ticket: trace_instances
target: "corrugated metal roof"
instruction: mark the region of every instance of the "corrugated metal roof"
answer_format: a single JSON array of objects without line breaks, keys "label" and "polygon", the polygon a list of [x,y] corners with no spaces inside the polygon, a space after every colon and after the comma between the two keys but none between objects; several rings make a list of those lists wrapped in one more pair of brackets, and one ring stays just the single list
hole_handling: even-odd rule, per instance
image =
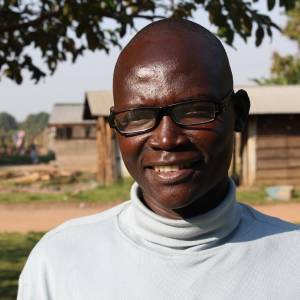
[{"label": "corrugated metal roof", "polygon": [[296,85],[292,86],[239,86],[235,87],[235,90],[242,89],[246,90],[249,96],[251,103],[250,114],[254,115],[259,114],[279,114],[300,113],[300,85]]},{"label": "corrugated metal roof", "polygon": [[83,109],[84,107],[82,103],[56,103],[53,108],[51,113],[50,116],[48,124],[51,125],[81,124],[93,124],[96,122],[92,120],[83,120]]},{"label": "corrugated metal roof", "polygon": [[113,95],[111,91],[87,91],[85,95],[85,107],[88,106],[88,111],[87,113],[85,108],[85,113],[84,117],[85,119],[94,118],[98,116],[108,116],[110,111],[110,107],[113,106]]}]

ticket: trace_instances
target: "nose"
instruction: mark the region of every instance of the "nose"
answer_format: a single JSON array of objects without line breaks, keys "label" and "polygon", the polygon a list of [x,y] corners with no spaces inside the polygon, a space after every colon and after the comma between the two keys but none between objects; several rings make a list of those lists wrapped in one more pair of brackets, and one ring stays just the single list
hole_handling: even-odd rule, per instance
[{"label": "nose", "polygon": [[159,124],[152,132],[152,134],[149,140],[149,143],[152,148],[156,150],[162,150],[167,151],[174,150],[183,146],[189,143],[189,139],[184,132],[183,128],[182,128],[172,121],[172,119],[168,116],[163,116]]}]

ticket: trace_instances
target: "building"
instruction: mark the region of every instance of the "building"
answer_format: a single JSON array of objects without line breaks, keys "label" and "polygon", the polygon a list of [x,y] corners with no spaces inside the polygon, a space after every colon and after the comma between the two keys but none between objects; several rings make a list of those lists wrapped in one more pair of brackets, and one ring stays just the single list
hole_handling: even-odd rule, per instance
[{"label": "building", "polygon": [[48,144],[49,149],[55,152],[57,164],[63,168],[90,171],[97,171],[97,158],[96,135],[96,120],[83,120],[83,109],[84,107],[82,103],[58,103],[54,105],[48,122],[48,126],[50,133]]},{"label": "building", "polygon": [[98,158],[98,180],[105,185],[108,185],[114,182],[121,176],[128,176],[128,173],[121,158],[120,152],[116,140],[115,132],[109,127],[108,118],[110,111],[110,107],[113,106],[113,96],[111,91],[88,91],[85,95],[83,119],[88,120],[96,120],[96,134]]},{"label": "building", "polygon": [[251,101],[250,115],[246,131],[241,137],[236,139],[235,156],[234,162],[236,163],[235,170],[239,173],[241,181],[243,185],[258,185],[283,184],[300,185],[300,86],[261,86],[249,87],[243,88],[247,91]]}]

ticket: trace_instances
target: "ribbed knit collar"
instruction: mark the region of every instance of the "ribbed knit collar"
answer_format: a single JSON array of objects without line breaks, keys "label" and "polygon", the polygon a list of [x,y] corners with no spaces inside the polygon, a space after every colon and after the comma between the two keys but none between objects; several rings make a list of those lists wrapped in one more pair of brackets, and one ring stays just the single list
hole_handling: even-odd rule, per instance
[{"label": "ribbed knit collar", "polygon": [[139,197],[139,188],[137,183],[134,183],[131,189],[131,197],[132,203],[122,217],[121,223],[126,227],[127,233],[150,247],[190,251],[195,251],[212,247],[218,245],[235,229],[239,222],[240,218],[240,209],[235,199],[235,184],[230,179],[228,192],[223,201],[214,209],[204,214],[193,218],[182,220],[177,220],[165,218],[158,215],[145,206]]}]

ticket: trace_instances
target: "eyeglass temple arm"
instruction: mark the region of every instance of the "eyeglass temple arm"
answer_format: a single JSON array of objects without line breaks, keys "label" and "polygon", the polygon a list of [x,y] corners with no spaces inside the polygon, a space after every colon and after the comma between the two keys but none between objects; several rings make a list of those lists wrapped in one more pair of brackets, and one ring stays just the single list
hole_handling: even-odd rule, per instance
[{"label": "eyeglass temple arm", "polygon": [[221,113],[226,111],[230,104],[231,97],[234,95],[234,91],[231,91],[229,95],[225,97],[225,98],[221,103],[217,103],[216,106],[217,113]]},{"label": "eyeglass temple arm", "polygon": [[108,117],[108,122],[111,128],[116,128],[115,124],[114,123],[114,117],[115,113],[114,111],[114,107],[111,107],[110,109],[110,113]]}]

